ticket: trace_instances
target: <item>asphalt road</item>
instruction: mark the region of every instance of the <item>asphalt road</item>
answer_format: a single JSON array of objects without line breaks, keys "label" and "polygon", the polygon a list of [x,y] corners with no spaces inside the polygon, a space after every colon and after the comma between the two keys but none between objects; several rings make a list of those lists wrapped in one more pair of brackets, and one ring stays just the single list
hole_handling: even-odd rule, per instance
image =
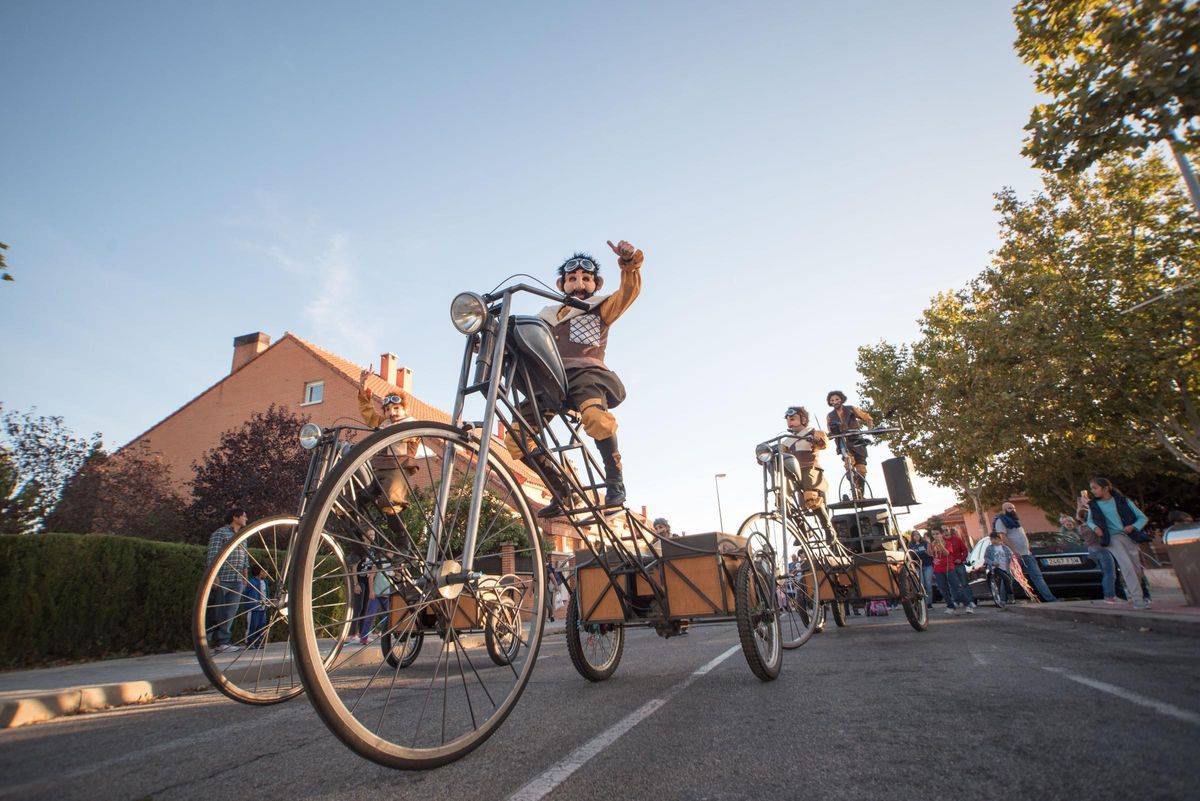
[{"label": "asphalt road", "polygon": [[534,676],[516,711],[492,739],[457,763],[430,772],[408,773],[381,768],[354,755],[326,731],[305,699],[265,708],[242,706],[212,692],[0,731],[0,799],[382,799],[654,799],[972,799],[1197,798],[1200,776],[1195,744],[1200,734],[1200,649],[1195,639],[1044,621],[984,608],[975,616],[949,617],[936,610],[928,633],[917,633],[895,612],[888,618],[853,618],[844,630],[828,630],[797,651],[787,652],[780,679],[762,684],[748,670],[732,624],[693,628],[689,636],[665,641],[642,629],[630,634],[618,672],[607,682],[592,685],[573,672],[561,634],[546,641]]}]

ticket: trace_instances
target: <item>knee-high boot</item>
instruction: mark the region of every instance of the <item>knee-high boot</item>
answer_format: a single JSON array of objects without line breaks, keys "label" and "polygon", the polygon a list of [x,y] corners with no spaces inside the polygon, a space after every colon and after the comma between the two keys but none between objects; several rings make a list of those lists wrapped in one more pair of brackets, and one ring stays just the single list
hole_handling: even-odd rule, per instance
[{"label": "knee-high boot", "polygon": [[606,491],[605,506],[611,506],[623,503],[626,496],[621,467],[621,457],[618,449],[617,438],[615,434],[605,439],[596,441],[597,448],[602,458],[605,474],[605,485]]}]

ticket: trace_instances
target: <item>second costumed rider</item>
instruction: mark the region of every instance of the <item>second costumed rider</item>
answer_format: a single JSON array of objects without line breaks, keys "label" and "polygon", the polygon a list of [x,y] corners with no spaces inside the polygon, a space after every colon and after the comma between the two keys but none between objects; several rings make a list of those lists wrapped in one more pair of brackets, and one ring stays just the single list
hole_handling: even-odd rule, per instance
[{"label": "second costumed rider", "polygon": [[818,453],[829,445],[824,432],[810,424],[810,414],[804,406],[792,406],[787,408],[784,416],[790,435],[780,442],[784,450],[796,458],[799,471],[800,490],[802,491],[804,508],[817,515],[828,541],[833,543],[834,529],[826,504],[827,482],[820,466]]},{"label": "second costumed rider", "polygon": [[[568,386],[568,405],[579,412],[584,431],[595,440],[605,470],[605,506],[622,505],[626,496],[616,435],[617,422],[611,411],[626,398],[626,390],[618,376],[606,366],[604,359],[610,326],[632,305],[640,292],[643,252],[622,239],[618,244],[607,243],[617,256],[621,273],[619,288],[610,295],[596,295],[604,284],[596,258],[578,252],[558,266],[557,288],[563,293],[588,304],[587,311],[562,304],[545,307],[538,316],[550,326],[565,369]],[[557,470],[542,468],[554,486],[556,498],[537,514],[542,519],[562,516],[570,492],[556,481]],[[520,444],[506,436],[506,446],[514,458],[525,460]]]}]

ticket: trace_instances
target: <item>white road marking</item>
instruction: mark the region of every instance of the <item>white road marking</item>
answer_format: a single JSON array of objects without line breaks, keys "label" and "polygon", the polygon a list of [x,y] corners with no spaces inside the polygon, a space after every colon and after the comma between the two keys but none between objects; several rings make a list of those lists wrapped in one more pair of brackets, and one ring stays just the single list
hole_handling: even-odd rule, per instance
[{"label": "white road marking", "polygon": [[508,801],[539,801],[586,763],[665,704],[689,685],[741,649],[741,645],[735,645],[696,670],[684,680],[670,689],[660,697],[650,701],[629,715],[575,750],[511,795]]},{"label": "white road marking", "polygon": [[1043,666],[1044,670],[1055,673],[1071,680],[1123,699],[1132,703],[1150,708],[1164,715],[1196,725],[1200,725],[1200,714],[1185,710],[1168,703],[1156,700],[1108,683],[1071,673],[1062,668]]}]

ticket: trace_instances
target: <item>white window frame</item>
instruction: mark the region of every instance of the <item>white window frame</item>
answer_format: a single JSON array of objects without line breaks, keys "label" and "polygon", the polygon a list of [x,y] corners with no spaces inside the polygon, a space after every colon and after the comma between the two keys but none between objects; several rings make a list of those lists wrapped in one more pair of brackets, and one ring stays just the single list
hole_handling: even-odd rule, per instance
[{"label": "white window frame", "polygon": [[[304,401],[299,405],[304,406],[316,405],[323,402],[323,396],[324,380],[306,382],[304,389]],[[314,391],[319,393],[319,397],[315,400],[309,400],[314,393]]]}]

